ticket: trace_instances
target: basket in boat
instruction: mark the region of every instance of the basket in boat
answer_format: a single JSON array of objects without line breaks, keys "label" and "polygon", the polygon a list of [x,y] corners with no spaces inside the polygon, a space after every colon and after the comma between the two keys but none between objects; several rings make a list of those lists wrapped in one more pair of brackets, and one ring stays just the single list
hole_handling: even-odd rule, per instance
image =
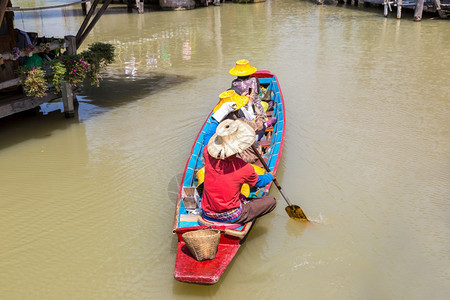
[{"label": "basket in boat", "polygon": [[197,261],[210,260],[215,258],[218,248],[220,237],[220,231],[213,229],[203,229],[199,230],[191,231],[181,234],[183,239],[191,253]]}]

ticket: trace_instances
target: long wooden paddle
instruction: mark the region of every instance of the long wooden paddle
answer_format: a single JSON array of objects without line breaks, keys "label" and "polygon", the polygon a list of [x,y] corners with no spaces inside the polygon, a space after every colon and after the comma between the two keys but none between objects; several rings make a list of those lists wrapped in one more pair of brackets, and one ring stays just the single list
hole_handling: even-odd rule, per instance
[{"label": "long wooden paddle", "polygon": [[[284,199],[287,203],[288,205],[285,209],[290,218],[296,219],[300,219],[301,221],[305,221],[309,222],[309,221],[306,215],[301,208],[297,205],[293,205],[285,194],[281,186],[276,179],[274,177],[273,181],[277,187]],[[257,149],[253,143],[251,147],[253,151],[263,165],[265,169],[267,172],[271,172],[270,168],[268,166]],[[238,118],[236,114],[236,111],[235,111],[231,114],[234,120],[237,120]]]},{"label": "long wooden paddle", "polygon": [[[309,221],[302,209],[298,206],[297,205],[293,205],[289,200],[287,196],[284,192],[282,188],[276,179],[274,177],[273,181],[276,186],[287,203],[288,205],[285,209],[289,217],[296,219],[301,219],[300,220],[309,222]],[[254,144],[251,145],[252,149],[255,154],[261,162],[266,170],[267,172],[271,172],[270,168],[268,166],[257,149]]]}]

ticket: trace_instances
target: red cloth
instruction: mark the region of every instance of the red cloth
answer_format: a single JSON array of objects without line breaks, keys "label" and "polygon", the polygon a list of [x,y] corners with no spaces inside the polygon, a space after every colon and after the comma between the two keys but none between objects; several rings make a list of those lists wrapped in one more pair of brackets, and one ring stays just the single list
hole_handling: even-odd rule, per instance
[{"label": "red cloth", "polygon": [[205,176],[203,194],[201,203],[202,205],[202,209],[206,211],[219,213],[234,209],[240,206],[240,202],[239,197],[242,185],[246,183],[253,187],[258,180],[258,175],[252,166],[241,159],[234,156],[226,158],[225,160],[216,159],[207,153],[207,147],[205,147],[203,153],[205,160]]}]

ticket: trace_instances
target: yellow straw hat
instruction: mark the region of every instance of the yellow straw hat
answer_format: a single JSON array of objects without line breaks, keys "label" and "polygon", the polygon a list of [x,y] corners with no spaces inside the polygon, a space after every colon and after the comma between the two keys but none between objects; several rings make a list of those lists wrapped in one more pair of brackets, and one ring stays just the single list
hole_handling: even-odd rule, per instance
[{"label": "yellow straw hat", "polygon": [[236,61],[236,66],[229,71],[230,74],[236,76],[248,76],[256,72],[257,70],[256,68],[250,65],[248,60],[243,59],[241,60]]},{"label": "yellow straw hat", "polygon": [[235,102],[237,106],[237,110],[238,110],[244,106],[248,102],[249,98],[246,96],[241,96],[237,94],[234,90],[227,90],[219,95],[219,102],[212,111],[215,112],[221,107],[223,103],[228,102]]},{"label": "yellow straw hat", "polygon": [[250,147],[255,141],[255,131],[246,123],[240,120],[234,120],[226,119],[219,124],[214,135],[213,135],[208,143],[207,148],[208,153],[213,157],[217,159],[223,159],[243,151]]}]

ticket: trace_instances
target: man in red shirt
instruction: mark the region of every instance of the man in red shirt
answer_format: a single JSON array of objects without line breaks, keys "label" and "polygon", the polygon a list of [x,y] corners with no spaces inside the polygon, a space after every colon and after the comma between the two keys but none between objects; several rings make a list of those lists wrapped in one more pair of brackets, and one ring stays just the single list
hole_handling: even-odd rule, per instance
[{"label": "man in red shirt", "polygon": [[204,138],[204,144],[208,143],[203,152],[205,160],[205,173],[203,193],[201,203],[204,218],[216,221],[236,223],[245,223],[253,220],[272,211],[276,205],[276,200],[272,195],[258,198],[252,198],[248,201],[240,192],[242,186],[245,182],[251,186],[263,187],[273,180],[273,175],[269,173],[260,176],[256,173],[252,165],[237,157],[236,154],[249,148],[255,141],[255,132],[248,124],[239,120],[226,120],[219,124],[225,115],[222,111],[234,103],[223,105],[212,117],[212,121]]}]

